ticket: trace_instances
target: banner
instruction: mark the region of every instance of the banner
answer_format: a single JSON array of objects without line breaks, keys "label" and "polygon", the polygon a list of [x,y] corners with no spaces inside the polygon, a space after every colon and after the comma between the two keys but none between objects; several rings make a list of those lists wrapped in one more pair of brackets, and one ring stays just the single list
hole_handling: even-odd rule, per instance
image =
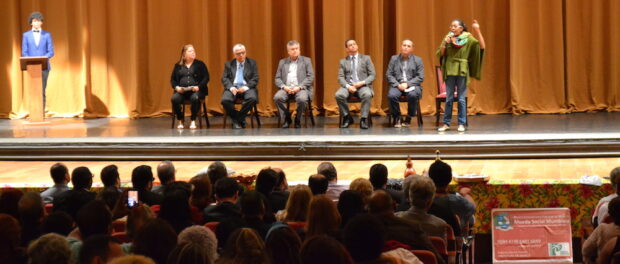
[{"label": "banner", "polygon": [[493,263],[572,263],[573,258],[572,249],[572,240],[570,210],[567,208],[533,208],[531,209],[493,209],[491,214],[492,220]]}]

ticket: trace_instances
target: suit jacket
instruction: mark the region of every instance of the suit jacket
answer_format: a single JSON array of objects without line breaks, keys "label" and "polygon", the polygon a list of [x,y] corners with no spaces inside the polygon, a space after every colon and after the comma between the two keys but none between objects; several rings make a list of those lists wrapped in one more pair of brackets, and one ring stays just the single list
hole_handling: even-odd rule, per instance
[{"label": "suit jacket", "polygon": [[[421,58],[414,55],[410,55],[407,64],[406,73],[408,86],[412,86],[421,87],[421,84],[424,80],[424,66]],[[402,58],[401,54],[391,56],[386,76],[390,88],[394,88],[403,82],[402,75]]]},{"label": "suit jacket", "polygon": [[[204,98],[208,93],[208,87],[207,85],[210,79],[208,69],[205,63],[197,59],[195,59],[189,69],[190,73],[194,80],[198,83],[196,83],[191,86],[199,86],[199,97]],[[180,65],[177,63],[175,63],[171,76],[171,83],[173,90],[178,86],[187,86],[184,84],[180,84],[181,79],[183,76],[181,73],[181,71],[185,65]]]},{"label": "suit jacket", "polygon": [[[39,44],[37,47],[32,30],[23,33],[22,42],[22,50],[21,57],[33,57],[44,56],[50,58],[54,57],[54,48],[51,35],[50,33],[41,29],[41,34]],[[48,69],[52,69],[51,68],[50,64],[48,60]]]},{"label": "suit jacket", "polygon": [[[256,89],[259,79],[258,68],[255,60],[246,57],[245,61],[244,70],[244,79],[248,88],[252,89]],[[221,80],[224,90],[227,90],[234,86],[234,82],[236,74],[237,68],[237,61],[238,60],[234,59],[225,63],[225,68]]]},{"label": "suit jacket", "polygon": [[[313,98],[313,91],[314,73],[312,63],[310,58],[303,56],[299,56],[297,60],[297,77],[299,86],[309,91],[310,98]],[[277,69],[275,77],[275,85],[280,88],[286,87],[286,82],[291,61],[290,56],[279,61],[278,69]]]},{"label": "suit jacket", "polygon": [[[376,74],[375,69],[370,56],[364,55],[358,53],[357,71],[357,75],[360,81],[364,81],[369,88],[373,89],[372,83],[376,78]],[[340,60],[340,64],[338,76],[338,80],[341,87],[345,88],[349,85],[352,85],[351,81],[353,73],[351,63],[351,56],[348,56]]]}]

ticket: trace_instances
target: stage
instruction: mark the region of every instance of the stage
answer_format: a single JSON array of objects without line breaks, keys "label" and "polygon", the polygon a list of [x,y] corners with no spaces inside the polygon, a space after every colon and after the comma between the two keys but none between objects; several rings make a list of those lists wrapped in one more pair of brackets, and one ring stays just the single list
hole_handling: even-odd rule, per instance
[{"label": "stage", "polygon": [[222,117],[210,117],[211,127],[207,129],[185,130],[171,129],[170,117],[133,119],[123,118],[103,118],[93,119],[71,118],[51,118],[48,125],[40,126],[27,125],[25,120],[0,120],[0,160],[160,160],[164,159],[179,160],[349,160],[400,159],[409,155],[417,159],[433,159],[435,150],[440,150],[443,157],[453,159],[573,158],[620,156],[620,113],[604,113],[588,113],[536,115],[488,115],[468,116],[470,125],[466,132],[456,132],[456,125],[449,131],[441,133],[436,131],[434,116],[425,116],[423,125],[419,126],[413,122],[410,128],[397,128],[387,127],[387,117],[373,117],[374,126],[367,130],[358,129],[358,118],[353,126],[347,129],[338,128],[338,117],[316,117],[316,125],[312,127],[282,129],[277,127],[277,119],[273,117],[261,117],[262,127],[241,129],[222,128]]}]

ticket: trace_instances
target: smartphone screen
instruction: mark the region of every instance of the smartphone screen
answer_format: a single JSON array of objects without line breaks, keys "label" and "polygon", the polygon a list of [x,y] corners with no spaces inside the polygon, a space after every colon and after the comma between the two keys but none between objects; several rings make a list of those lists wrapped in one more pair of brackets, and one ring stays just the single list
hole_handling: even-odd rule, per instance
[{"label": "smartphone screen", "polygon": [[128,193],[127,205],[129,208],[133,208],[134,206],[138,205],[138,191],[134,190],[129,190]]}]

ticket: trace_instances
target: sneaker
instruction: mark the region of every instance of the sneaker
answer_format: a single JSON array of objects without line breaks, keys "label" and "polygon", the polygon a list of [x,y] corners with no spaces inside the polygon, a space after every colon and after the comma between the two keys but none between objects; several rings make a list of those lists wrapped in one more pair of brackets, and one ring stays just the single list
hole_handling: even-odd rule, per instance
[{"label": "sneaker", "polygon": [[463,132],[467,129],[463,126],[465,125],[459,125],[457,131],[459,132]]},{"label": "sneaker", "polygon": [[401,123],[401,126],[404,127],[409,127],[410,125],[411,119],[408,115]]},{"label": "sneaker", "polygon": [[438,128],[438,132],[443,132],[448,130],[451,128],[447,125],[443,125],[442,127]]},{"label": "sneaker", "polygon": [[183,121],[179,120],[178,123],[178,124],[177,128],[180,129],[184,129],[184,126]]},{"label": "sneaker", "polygon": [[189,128],[192,129],[196,129],[197,128],[196,123],[195,121],[191,121],[190,126]]},{"label": "sneaker", "polygon": [[395,124],[394,123],[394,128],[401,128],[402,126],[400,120],[397,120]]}]

